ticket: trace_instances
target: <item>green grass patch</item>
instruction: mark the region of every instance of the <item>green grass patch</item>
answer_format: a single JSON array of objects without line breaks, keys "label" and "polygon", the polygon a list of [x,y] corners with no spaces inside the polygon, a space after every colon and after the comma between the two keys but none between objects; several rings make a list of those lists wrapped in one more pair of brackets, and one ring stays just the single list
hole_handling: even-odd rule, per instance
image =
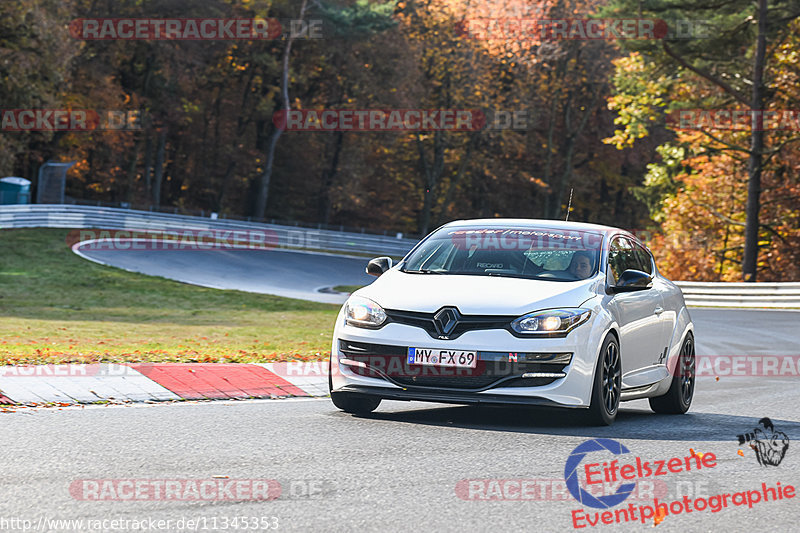
[{"label": "green grass patch", "polygon": [[338,306],[272,296],[197,287],[161,278],[132,273],[86,261],[73,253],[66,243],[67,230],[39,229],[0,230],[0,364],[75,362],[257,362],[323,359],[329,354],[332,330]]},{"label": "green grass patch", "polygon": [[352,293],[359,289],[363,287],[363,285],[339,285],[334,287],[333,286],[333,290],[337,292],[348,293]]}]

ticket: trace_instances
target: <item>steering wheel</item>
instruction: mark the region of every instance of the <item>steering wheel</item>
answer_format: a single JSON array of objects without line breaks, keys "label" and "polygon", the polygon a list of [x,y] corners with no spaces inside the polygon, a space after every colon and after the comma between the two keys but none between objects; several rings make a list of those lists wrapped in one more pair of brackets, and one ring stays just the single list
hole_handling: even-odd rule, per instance
[{"label": "steering wheel", "polygon": [[570,272],[565,270],[561,271],[557,271],[543,272],[537,275],[539,278],[560,279],[570,281],[578,280],[579,278]]}]

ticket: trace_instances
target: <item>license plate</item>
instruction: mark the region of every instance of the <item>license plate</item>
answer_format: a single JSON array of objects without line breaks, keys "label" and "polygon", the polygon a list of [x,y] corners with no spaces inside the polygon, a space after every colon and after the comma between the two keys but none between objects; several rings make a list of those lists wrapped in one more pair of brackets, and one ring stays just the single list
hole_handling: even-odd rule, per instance
[{"label": "license plate", "polygon": [[452,367],[475,368],[477,363],[477,351],[456,350],[417,348],[412,347],[408,349],[408,364],[413,364],[428,365],[444,367]]}]

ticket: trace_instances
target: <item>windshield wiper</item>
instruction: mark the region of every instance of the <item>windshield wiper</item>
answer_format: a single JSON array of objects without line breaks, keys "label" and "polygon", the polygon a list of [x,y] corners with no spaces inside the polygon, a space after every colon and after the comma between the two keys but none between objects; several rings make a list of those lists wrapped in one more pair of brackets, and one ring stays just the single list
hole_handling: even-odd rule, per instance
[{"label": "windshield wiper", "polygon": [[442,270],[422,269],[410,270],[407,269],[402,271],[406,273],[421,274],[445,274],[448,272]]},{"label": "windshield wiper", "polygon": [[501,277],[506,277],[524,279],[533,279],[531,276],[527,275],[511,273],[490,272],[486,272],[482,275]]}]

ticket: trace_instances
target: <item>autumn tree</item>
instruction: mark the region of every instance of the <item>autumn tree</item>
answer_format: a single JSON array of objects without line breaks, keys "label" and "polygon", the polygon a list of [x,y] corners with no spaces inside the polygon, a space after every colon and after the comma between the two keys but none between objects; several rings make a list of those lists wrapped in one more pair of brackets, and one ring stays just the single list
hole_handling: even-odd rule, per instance
[{"label": "autumn tree", "polygon": [[[753,113],[754,120],[747,137],[735,139],[735,144],[720,138],[707,127],[701,130],[714,149],[738,152],[747,156],[747,188],[744,230],[744,249],[741,260],[742,277],[746,281],[757,281],[758,251],[765,241],[765,233],[775,233],[774,228],[761,219],[762,178],[772,152],[759,114],[773,105],[779,92],[788,87],[774,82],[780,77],[780,65],[775,53],[796,31],[794,22],[800,15],[795,2],[758,0],[755,4],[744,0],[690,3],[681,0],[643,4],[629,0],[614,0],[605,13],[620,16],[635,14],[639,17],[661,18],[671,25],[671,32],[659,40],[625,42],[626,47],[641,53],[657,76],[680,79],[685,92],[668,94],[671,109],[693,106],[707,109],[741,107]],[[644,124],[627,122],[625,127],[643,132]],[[679,35],[680,24],[689,25],[691,32],[687,35]],[[622,123],[636,116],[638,112],[628,112],[621,116]],[[779,151],[786,145],[783,140],[778,142]],[[665,106],[662,101],[648,106]]]},{"label": "autumn tree", "polygon": [[[70,40],[67,26],[64,22],[70,15],[69,6],[58,0],[47,0],[33,3],[22,0],[7,0],[0,3],[0,101],[3,109],[57,108],[63,98],[71,93],[70,64],[77,51],[77,46]],[[4,132],[0,137],[0,176],[19,175],[34,180],[39,167],[42,163],[58,154],[54,147],[64,136],[64,132]]]}]

